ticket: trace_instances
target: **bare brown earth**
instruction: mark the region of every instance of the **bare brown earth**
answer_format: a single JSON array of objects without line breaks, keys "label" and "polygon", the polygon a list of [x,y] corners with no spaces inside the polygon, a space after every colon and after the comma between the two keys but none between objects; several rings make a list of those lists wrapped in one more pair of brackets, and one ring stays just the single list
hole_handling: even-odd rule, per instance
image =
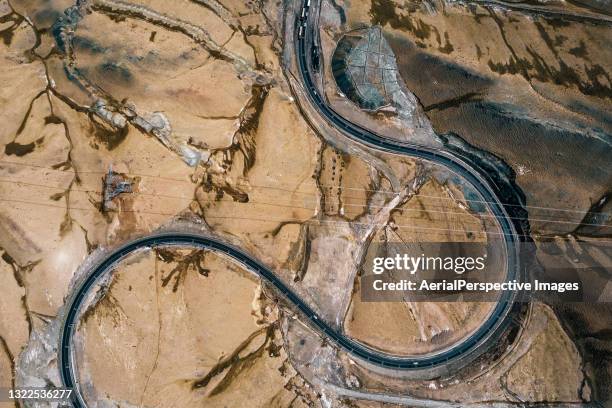
[{"label": "bare brown earth", "polygon": [[88,401],[116,400],[134,405],[155,406],[251,406],[256,407],[287,406],[295,399],[296,407],[304,404],[290,389],[296,374],[287,359],[277,327],[277,309],[263,297],[257,279],[215,254],[188,248],[161,248],[131,256],[116,268],[109,289],[101,299],[85,313],[77,338],[82,344],[81,381],[91,385],[91,394],[86,396]]},{"label": "bare brown earth", "polygon": [[[367,249],[362,243],[388,229],[409,240],[478,239],[478,232],[471,236],[448,231],[474,225],[480,232],[496,228],[463,207],[461,182],[445,182],[445,171],[411,160],[349,149],[309,126],[281,67],[283,10],[275,2],[213,1],[172,2],[95,0],[82,7],[76,23],[63,13],[75,3],[67,0],[6,2],[0,0],[0,81],[0,274],[0,387],[15,380],[58,383],[55,357],[56,337],[47,339],[50,364],[32,374],[22,357],[42,352],[39,339],[53,329],[78,267],[99,247],[113,246],[181,218],[239,245],[267,264],[340,331],[351,313],[356,319],[346,330],[377,345],[360,323],[372,310],[356,312],[351,303],[358,266]],[[270,295],[253,276],[210,253],[198,258],[188,248],[174,253],[178,260],[151,252],[135,256],[119,267],[104,298],[87,313],[80,328],[79,376],[87,383],[86,396],[113,404],[176,406],[326,406],[383,406],[337,395],[318,384],[311,368],[320,363],[322,381],[346,386],[343,375],[357,375],[363,391],[404,393],[408,388],[428,398],[514,401],[513,396],[487,384],[497,384],[498,373],[489,374],[471,390],[449,391],[378,374],[353,363],[307,330],[288,306],[272,304]],[[578,374],[561,378],[546,373],[547,382],[527,385],[508,374],[508,387],[526,398],[565,398],[579,401]],[[392,326],[383,318],[377,323],[398,350],[406,351],[397,338],[427,326],[426,320],[445,315],[455,324],[480,320],[468,318],[470,307],[423,313],[421,327],[412,320],[415,311],[402,305],[404,325]],[[132,183],[133,192],[115,197],[116,211],[102,211],[102,179],[110,167]],[[579,374],[580,359],[568,339],[553,343],[543,340],[545,349],[561,354],[566,369]],[[296,357],[300,342],[284,329],[293,324],[323,357],[305,353],[305,365]],[[442,209],[460,213],[437,218],[439,205],[418,194],[453,196]],[[515,369],[530,373],[543,361],[531,356]],[[557,324],[552,337],[565,339]],[[379,314],[387,317],[397,306],[393,305]],[[408,223],[417,228],[394,228]]]}]

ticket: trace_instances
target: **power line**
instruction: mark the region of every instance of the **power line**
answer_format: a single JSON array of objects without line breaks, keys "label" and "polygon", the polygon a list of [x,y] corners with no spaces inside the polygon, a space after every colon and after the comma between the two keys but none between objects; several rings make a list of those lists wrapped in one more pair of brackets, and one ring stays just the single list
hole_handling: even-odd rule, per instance
[{"label": "power line", "polygon": [[[505,206],[526,208],[564,212],[569,212],[581,214],[595,214],[612,215],[611,213],[605,213],[550,207],[536,206],[515,204],[498,202]],[[192,182],[182,179],[156,175],[133,173],[127,173],[128,176],[135,177],[152,178],[165,180],[169,181],[193,184]],[[270,189],[284,191],[293,193],[310,195],[311,193],[286,189],[276,186],[265,186],[248,183],[238,184],[244,187],[253,187]],[[397,195],[399,193],[388,190],[383,190],[367,189],[352,187],[343,187],[329,187],[345,190],[368,192],[375,192],[385,194]],[[29,167],[46,169],[58,172],[65,173],[66,171],[51,167],[21,163],[9,161],[0,160],[0,163]],[[430,198],[438,200],[446,200],[455,201],[455,199],[448,197],[434,196],[419,194],[419,198]],[[488,204],[497,204],[499,203],[483,200],[475,200],[464,197],[465,202]],[[108,173],[105,171],[82,171],[80,170],[75,173],[82,174],[97,174],[102,175]]]},{"label": "power line", "polygon": [[[250,200],[249,203],[254,204],[264,205],[288,208],[308,210],[314,212],[316,209],[316,207],[306,207],[294,205],[288,205]],[[186,200],[184,204],[188,204],[195,199],[192,198],[190,200],[189,198],[174,196],[167,196],[173,198]],[[45,188],[56,189],[62,189],[59,187],[54,187],[41,185],[37,184],[29,183],[27,184]],[[236,203],[243,204],[232,200],[217,200],[219,201],[214,201],[215,203],[220,202],[232,203]],[[99,194],[101,193],[91,190],[84,190],[72,189],[69,191],[86,192],[94,192]],[[470,223],[464,222],[464,224],[470,224],[476,226],[482,225],[477,222],[472,222]],[[409,211],[414,211],[421,212],[425,210],[417,209],[409,209]],[[408,217],[396,217],[399,219],[403,219],[408,220],[412,218]],[[433,219],[432,221],[446,221],[446,219]],[[464,215],[467,213],[462,213],[448,212],[451,214],[460,214]],[[142,193],[153,196],[156,196],[156,194],[150,193]],[[443,211],[431,211],[433,212],[444,213]],[[5,181],[1,180],[0,179],[0,183]],[[67,207],[59,206],[62,208],[66,208]],[[165,214],[168,215],[174,215],[172,214]],[[6,201],[11,199],[5,199]],[[68,208],[74,208],[73,206]]]},{"label": "power line", "polygon": [[[377,224],[352,221],[322,220],[291,218],[287,218],[279,219],[232,216],[226,216],[204,215],[204,220],[213,219],[244,220],[252,221],[284,223],[289,222],[303,223],[312,222],[348,225],[346,224],[355,225],[373,226],[388,227],[388,224]],[[513,236],[530,238],[530,235],[516,234],[517,235],[501,232],[490,232],[471,230],[444,228],[424,227],[409,225],[394,224],[393,228],[423,231],[453,232],[459,234],[472,234],[508,236]],[[65,206],[22,200],[4,198],[0,198],[0,201],[21,203],[30,205],[57,208],[68,210],[100,212],[97,208],[89,208]],[[128,213],[138,213],[168,216],[174,217],[178,214],[172,213],[156,212],[144,210],[121,210],[121,212]],[[612,240],[600,240],[597,242],[612,242]],[[562,239],[569,239],[561,236]]]},{"label": "power line", "polygon": [[[273,222],[277,223],[286,222],[312,222],[312,219],[303,220],[298,218],[284,218],[280,219],[247,217],[235,216],[225,216],[205,215],[203,219],[218,219],[241,220],[247,220],[265,222]],[[84,211],[99,212],[98,208],[89,208],[64,206],[17,199],[0,198],[0,201],[14,202],[37,206],[57,208],[70,211],[71,210]],[[480,234],[488,234],[483,231],[470,231],[441,228],[422,227],[402,225],[393,225],[399,228],[408,228],[421,230],[449,231],[464,234],[470,232]],[[354,224],[370,226],[387,226],[387,224],[381,224],[363,223],[347,221],[325,220],[315,220],[320,223],[343,224]],[[119,212],[130,213],[140,213],[156,215],[171,216],[176,216],[176,213],[157,212],[145,210],[122,210]],[[502,233],[490,233],[498,235],[507,235]]]},{"label": "power line", "polygon": [[[533,218],[529,218],[529,221],[546,222],[546,223],[576,225],[599,227],[612,227],[611,224],[601,223],[582,223],[569,221]],[[468,212],[444,211],[429,209],[398,208],[393,211],[404,213],[409,212],[436,213],[448,215],[461,215],[472,214]],[[310,210],[314,211],[317,207],[307,207],[296,205],[265,202],[249,200],[249,203],[263,205]],[[0,179],[0,183],[12,183],[51,189],[63,189],[63,187],[50,186],[41,184],[11,180],[4,179]],[[143,192],[132,192],[133,195],[142,195],[187,200],[192,201],[195,199],[189,197]],[[359,204],[343,203],[342,207],[346,206],[364,208],[386,208],[386,206],[382,206],[363,204]],[[102,194],[102,191],[70,188],[70,191],[89,193]],[[497,217],[492,214],[479,214],[475,217],[491,218],[496,219]],[[235,203],[235,200],[217,200],[216,202],[224,202]],[[524,218],[507,216],[508,219],[521,220]],[[432,206],[435,208],[444,208],[444,206]],[[308,193],[311,197],[317,195]],[[443,219],[433,220],[434,221],[443,221]],[[412,219],[417,217],[408,217]]]},{"label": "power line", "polygon": [[[554,211],[574,212],[580,214],[589,214],[594,212],[551,207],[545,207],[505,203],[500,202],[503,206],[529,208]],[[136,177],[153,178],[184,183],[193,183],[183,179],[149,174],[127,173],[128,176]],[[397,195],[398,193],[388,190],[375,190],[360,188],[359,187],[328,187],[331,188],[337,188],[341,190],[350,190],[368,192],[373,192],[385,194]],[[264,186],[248,183],[244,183],[240,186],[249,187],[253,187],[264,188],[283,191],[300,194],[310,194],[310,193],[281,188],[276,186]],[[12,164],[20,166],[40,168],[64,173],[65,171],[50,167],[0,160],[0,163]],[[419,198],[430,198],[438,200],[446,200],[455,201],[455,199],[449,197],[431,196],[423,194],[419,194]],[[496,202],[481,200],[472,200],[464,197],[464,200],[471,203],[494,204],[499,204]],[[77,174],[107,174],[107,171],[84,171],[78,170]]]}]

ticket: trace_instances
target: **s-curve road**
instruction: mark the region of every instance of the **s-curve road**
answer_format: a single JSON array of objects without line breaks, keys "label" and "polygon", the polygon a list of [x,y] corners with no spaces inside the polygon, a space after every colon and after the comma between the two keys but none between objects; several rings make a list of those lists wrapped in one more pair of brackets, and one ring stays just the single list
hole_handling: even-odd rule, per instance
[{"label": "s-curve road", "polygon": [[[196,247],[221,253],[232,259],[276,288],[302,315],[322,335],[353,356],[369,364],[389,369],[411,371],[425,371],[439,367],[465,363],[471,361],[487,348],[507,326],[515,298],[512,293],[504,293],[485,322],[469,336],[447,348],[433,354],[405,357],[382,353],[346,336],[332,327],[282,281],[275,274],[271,269],[242,250],[219,239],[189,232],[162,232],[131,241],[111,252],[100,262],[91,268],[66,303],[66,309],[60,332],[58,359],[63,386],[74,389],[72,404],[76,407],[87,407],[80,392],[73,345],[73,336],[87,296],[119,262],[136,251],[159,246],[178,245]],[[441,165],[462,176],[477,189],[496,218],[503,232],[505,250],[507,254],[507,280],[520,279],[517,246],[519,236],[504,207],[491,187],[487,175],[447,152],[409,144],[385,138],[346,120],[325,103],[324,99],[318,94],[308,67],[308,54],[307,39],[311,38],[308,12],[312,8],[310,0],[305,0],[302,10],[304,17],[296,19],[295,33],[298,67],[310,102],[327,121],[339,129],[349,138],[379,150],[421,158]]]}]

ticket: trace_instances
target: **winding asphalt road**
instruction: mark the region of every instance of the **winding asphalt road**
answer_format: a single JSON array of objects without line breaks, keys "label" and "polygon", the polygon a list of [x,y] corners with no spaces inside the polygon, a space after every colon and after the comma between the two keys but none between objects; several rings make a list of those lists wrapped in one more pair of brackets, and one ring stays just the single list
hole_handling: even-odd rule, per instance
[{"label": "winding asphalt road", "polygon": [[[373,365],[398,370],[424,370],[477,356],[505,328],[514,299],[512,293],[507,293],[496,305],[487,320],[470,336],[448,348],[434,354],[411,357],[404,357],[389,355],[373,349],[338,332],[316,314],[314,310],[276,276],[272,270],[239,248],[212,237],[182,232],[163,232],[129,242],[108,254],[101,262],[94,266],[69,299],[61,330],[58,354],[61,377],[64,386],[75,390],[72,402],[75,407],[87,407],[82,398],[76,372],[73,342],[73,336],[86,299],[91,290],[112,270],[115,265],[136,251],[159,246],[186,245],[218,252],[226,255],[273,286],[291,303],[296,307],[315,329],[339,347],[354,356]],[[383,151],[417,157],[439,164],[462,176],[477,189],[498,221],[503,232],[508,258],[507,280],[517,279],[518,275],[517,233],[506,211],[490,186],[486,176],[460,159],[445,152],[407,144],[382,137],[346,120],[325,103],[318,93],[308,69],[307,50],[307,39],[311,38],[308,27],[303,26],[303,35],[298,35],[299,26],[306,23],[296,19],[295,32],[299,68],[308,97],[321,115],[351,139]]]},{"label": "winding asphalt road", "polygon": [[[420,158],[443,166],[462,177],[476,188],[485,203],[498,222],[501,229],[507,256],[507,270],[506,281],[518,280],[522,279],[519,261],[519,245],[520,237],[511,218],[492,187],[496,184],[486,172],[457,156],[446,151],[400,141],[379,135],[346,119],[329,106],[319,92],[310,71],[308,55],[311,55],[309,46],[320,46],[315,44],[317,36],[313,32],[317,24],[313,22],[311,0],[305,0],[298,16],[305,14],[306,18],[296,17],[294,29],[296,56],[299,73],[309,101],[321,116],[350,139],[380,151]],[[492,341],[501,333],[508,322],[508,316],[514,305],[516,293],[509,291],[503,292],[492,313],[480,328],[470,336],[451,348],[430,357],[424,361],[420,358],[402,359],[400,369],[420,369],[429,365],[442,365],[469,354],[476,355],[479,351],[483,351],[485,343]]]}]

